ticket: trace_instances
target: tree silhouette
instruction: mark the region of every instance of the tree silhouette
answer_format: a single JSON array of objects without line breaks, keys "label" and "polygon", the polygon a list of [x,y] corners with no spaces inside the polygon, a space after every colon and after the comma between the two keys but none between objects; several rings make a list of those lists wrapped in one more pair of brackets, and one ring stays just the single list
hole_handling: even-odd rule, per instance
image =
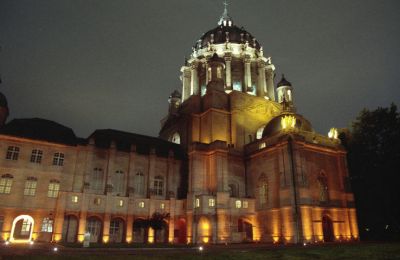
[{"label": "tree silhouette", "polygon": [[163,212],[165,213],[154,212],[151,217],[147,219],[147,225],[153,229],[154,231],[154,241],[157,241],[157,231],[162,230],[166,225],[166,221],[169,219],[170,215],[171,214]]},{"label": "tree silhouette", "polygon": [[379,108],[372,111],[364,109],[353,123],[353,128],[350,135],[341,134],[342,144],[348,149],[348,160],[351,184],[355,197],[360,233],[362,239],[371,240],[385,240],[400,239],[400,170],[400,116],[396,106],[393,104],[388,108]]}]

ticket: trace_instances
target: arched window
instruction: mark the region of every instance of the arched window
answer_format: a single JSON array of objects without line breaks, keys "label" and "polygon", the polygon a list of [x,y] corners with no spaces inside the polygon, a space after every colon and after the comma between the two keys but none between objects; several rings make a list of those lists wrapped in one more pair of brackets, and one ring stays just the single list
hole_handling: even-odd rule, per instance
[{"label": "arched window", "polygon": [[35,196],[37,184],[37,179],[34,177],[28,177],[25,183],[24,191],[24,195],[29,196]]},{"label": "arched window", "polygon": [[258,193],[259,205],[262,207],[266,205],[268,200],[268,182],[267,177],[263,174],[259,177],[258,182]]},{"label": "arched window", "polygon": [[163,194],[164,181],[162,176],[156,176],[154,179],[154,183],[153,187],[155,195],[159,195],[162,196]]},{"label": "arched window", "polygon": [[181,142],[180,136],[178,132],[176,132],[170,137],[170,141],[177,144],[180,144]]},{"label": "arched window", "polygon": [[123,193],[124,191],[124,172],[120,170],[117,170],[114,174],[112,180],[113,191],[119,193]]},{"label": "arched window", "polygon": [[58,196],[59,191],[60,187],[60,182],[57,180],[51,180],[48,186],[48,197],[51,198],[57,198]]},{"label": "arched window", "polygon": [[101,168],[94,168],[92,174],[92,179],[91,183],[92,185],[92,189],[98,191],[102,191],[103,189],[103,169]]},{"label": "arched window", "polygon": [[258,129],[256,133],[256,139],[261,139],[262,137],[263,132],[265,127],[265,125],[264,125],[259,128]]},{"label": "arched window", "polygon": [[328,200],[328,192],[327,179],[325,173],[322,171],[321,171],[318,177],[319,196],[319,201],[322,202],[327,202]]},{"label": "arched window", "polygon": [[0,183],[0,194],[9,194],[11,191],[11,189],[13,181],[13,176],[9,174],[5,174],[1,176]]},{"label": "arched window", "polygon": [[137,172],[134,178],[134,192],[137,194],[143,195],[144,193],[144,175],[141,171]]}]

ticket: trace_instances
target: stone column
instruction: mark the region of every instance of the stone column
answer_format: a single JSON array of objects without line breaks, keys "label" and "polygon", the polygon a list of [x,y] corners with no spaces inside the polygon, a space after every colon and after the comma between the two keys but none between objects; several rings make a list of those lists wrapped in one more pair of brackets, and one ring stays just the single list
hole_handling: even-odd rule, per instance
[{"label": "stone column", "polygon": [[229,52],[225,56],[225,61],[226,69],[225,73],[226,77],[225,83],[227,92],[228,91],[232,91],[232,86],[231,69],[231,64],[232,58]]},{"label": "stone column", "polygon": [[260,60],[257,65],[258,65],[258,84],[256,92],[258,97],[268,97],[266,86],[265,69],[265,62],[261,60]]},{"label": "stone column", "polygon": [[182,102],[189,98],[191,93],[191,72],[189,67],[184,66],[181,68],[182,76]]},{"label": "stone column", "polygon": [[190,95],[198,95],[199,93],[198,71],[197,70],[198,64],[194,62],[191,65],[191,90]]},{"label": "stone column", "polygon": [[57,201],[57,205],[55,214],[54,223],[54,227],[52,241],[59,242],[62,238],[62,232],[64,220],[64,214],[66,206],[65,203],[67,199],[67,193],[65,192],[60,191],[59,194]]},{"label": "stone column", "polygon": [[275,101],[274,84],[274,80],[273,82],[274,77],[274,73],[273,69],[269,68],[268,67],[266,72],[267,76],[267,90],[268,96],[270,100]]},{"label": "stone column", "polygon": [[247,92],[251,90],[251,68],[250,57],[246,56],[244,60],[245,68],[244,67],[244,71],[245,77],[244,75],[245,85],[245,92]]},{"label": "stone column", "polygon": [[127,216],[126,225],[126,242],[129,243],[133,242],[133,215],[129,215]]},{"label": "stone column", "polygon": [[111,218],[109,213],[107,213],[104,215],[103,228],[103,236],[102,240],[104,243],[108,243],[109,242],[109,238],[110,222],[110,218]]}]

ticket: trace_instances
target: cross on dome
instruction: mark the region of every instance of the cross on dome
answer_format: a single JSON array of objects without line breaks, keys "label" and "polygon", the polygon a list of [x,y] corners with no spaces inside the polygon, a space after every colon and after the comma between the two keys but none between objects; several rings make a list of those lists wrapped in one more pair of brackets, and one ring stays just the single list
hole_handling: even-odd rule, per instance
[{"label": "cross on dome", "polygon": [[232,18],[229,16],[227,7],[228,5],[227,1],[224,1],[223,3],[224,7],[224,11],[218,23],[218,25],[223,26],[232,26],[233,24]]}]

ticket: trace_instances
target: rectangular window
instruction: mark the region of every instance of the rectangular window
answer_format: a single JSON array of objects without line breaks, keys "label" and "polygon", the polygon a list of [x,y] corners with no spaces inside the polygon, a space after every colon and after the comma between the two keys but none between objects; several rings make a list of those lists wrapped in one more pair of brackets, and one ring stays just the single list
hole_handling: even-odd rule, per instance
[{"label": "rectangular window", "polygon": [[195,200],[195,208],[199,208],[200,206],[200,200],[201,199],[197,198]]},{"label": "rectangular window", "polygon": [[248,208],[248,201],[243,201],[243,208]]},{"label": "rectangular window", "polygon": [[140,208],[144,208],[145,205],[143,201],[141,201],[140,203],[139,201],[138,207]]},{"label": "rectangular window", "polygon": [[71,195],[71,201],[74,203],[78,203],[78,199],[79,200],[77,195],[73,195],[72,197]]},{"label": "rectangular window", "polygon": [[95,198],[93,202],[95,205],[100,205],[101,203],[101,199],[99,198]]},{"label": "rectangular window", "polygon": [[163,185],[164,187],[163,182],[164,184],[163,179],[163,177],[159,176],[156,176],[154,180],[154,186],[153,184],[155,195],[157,195],[162,196],[163,194]]},{"label": "rectangular window", "polygon": [[20,234],[24,236],[29,235],[32,223],[28,220],[30,219],[24,219],[22,225]]},{"label": "rectangular window", "polygon": [[10,194],[13,181],[13,179],[11,175],[5,175],[1,177],[0,182],[0,194]]},{"label": "rectangular window", "polygon": [[24,195],[29,196],[35,196],[37,184],[37,181],[33,179],[29,179],[25,182]]},{"label": "rectangular window", "polygon": [[53,232],[53,220],[48,218],[44,218],[42,223],[41,232]]},{"label": "rectangular window", "polygon": [[48,197],[53,198],[57,198],[58,196],[60,185],[58,181],[52,181],[49,183],[48,190]]},{"label": "rectangular window", "polygon": [[242,203],[241,200],[236,200],[235,203],[235,207],[237,208],[241,208],[242,207]]},{"label": "rectangular window", "polygon": [[160,209],[164,209],[165,208],[165,204],[163,203],[160,204]]},{"label": "rectangular window", "polygon": [[208,203],[209,207],[214,207],[215,205],[215,199],[211,198],[208,200]]},{"label": "rectangular window", "polygon": [[19,147],[13,146],[9,146],[7,150],[6,157],[7,160],[18,160],[19,152],[20,151]]},{"label": "rectangular window", "polygon": [[35,149],[33,150],[32,150],[30,162],[35,163],[36,163],[40,164],[42,159],[43,153],[41,150]]},{"label": "rectangular window", "polygon": [[102,168],[94,168],[92,175],[92,181],[91,185],[92,189],[98,191],[102,191],[103,189],[103,172]]},{"label": "rectangular window", "polygon": [[119,200],[118,202],[118,206],[121,207],[123,207],[124,203],[124,201],[123,200]]},{"label": "rectangular window", "polygon": [[53,160],[53,165],[59,166],[63,166],[64,162],[64,154],[62,153],[56,152],[58,153],[54,153]]}]

